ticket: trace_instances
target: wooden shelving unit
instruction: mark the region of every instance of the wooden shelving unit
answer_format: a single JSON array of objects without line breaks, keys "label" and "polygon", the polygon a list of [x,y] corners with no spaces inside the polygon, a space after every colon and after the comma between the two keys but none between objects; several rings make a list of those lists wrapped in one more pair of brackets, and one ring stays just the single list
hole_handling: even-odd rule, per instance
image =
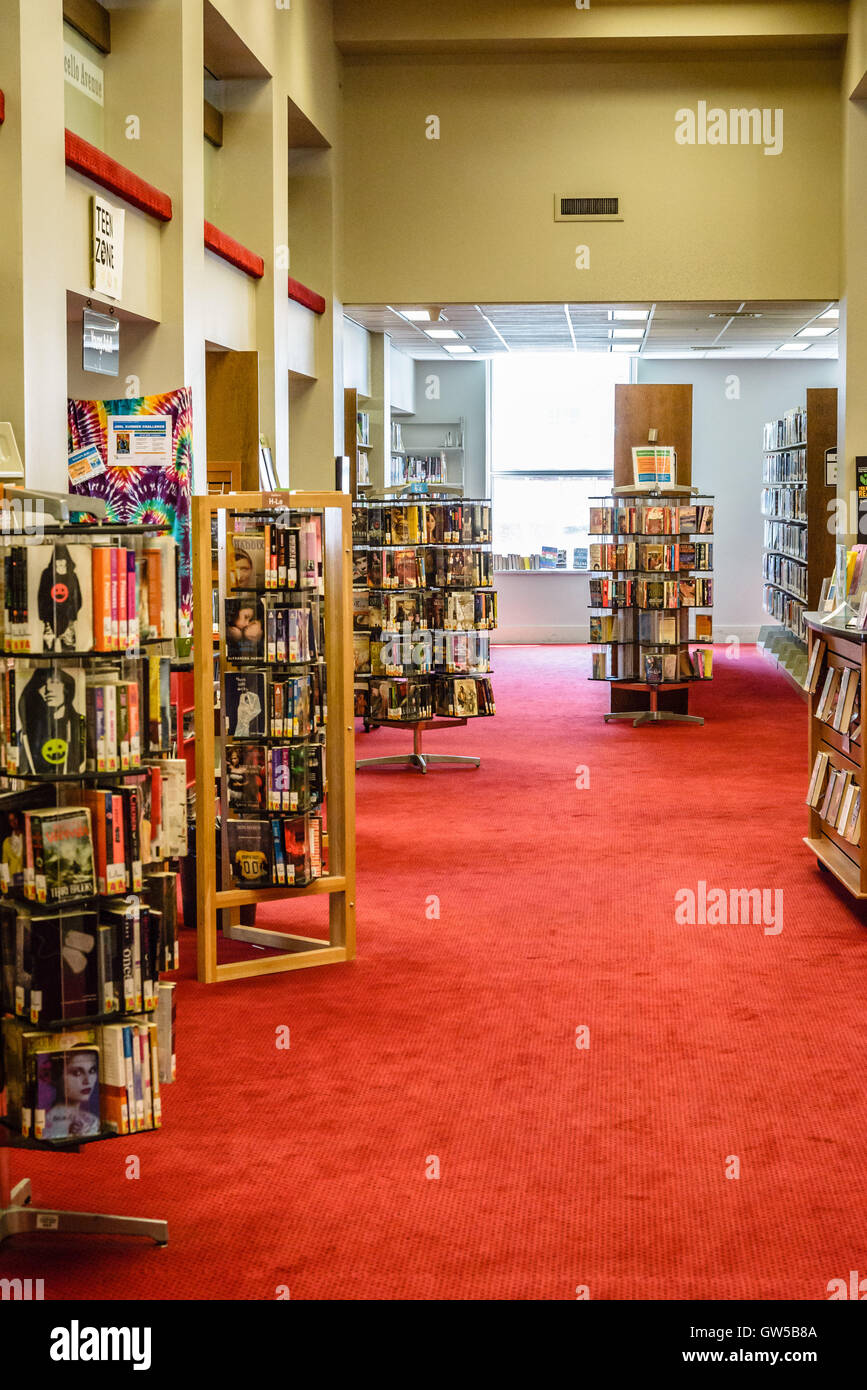
[{"label": "wooden shelving unit", "polygon": [[354,498],[372,486],[370,479],[370,458],[374,448],[370,443],[364,444],[358,440],[358,424],[359,416],[369,414],[361,409],[362,400],[366,403],[366,398],[361,397],[356,388],[345,388],[344,393],[344,454],[350,459],[350,495]]},{"label": "wooden shelving unit", "polygon": [[[867,633],[856,629],[845,629],[822,620],[824,615],[812,612],[805,617],[810,656],[816,643],[821,640],[827,645],[815,690],[809,697],[809,773],[813,769],[817,755],[822,752],[828,756],[831,767],[851,772],[860,792],[863,809],[866,780],[863,739],[863,721],[867,705],[864,694],[867,687]],[[815,856],[820,867],[832,873],[856,899],[867,899],[867,864],[862,850],[863,842],[854,845],[819,815],[819,809],[808,807],[810,829],[803,841]],[[861,676],[857,704],[861,732],[857,740],[837,731],[817,717],[816,712],[826,672],[829,667],[854,669]]]},{"label": "wooden shelving unit", "polygon": [[[225,555],[225,513],[320,512],[323,522],[325,657],[328,676],[328,706],[326,752],[328,869],[323,876],[299,887],[279,886],[251,889],[229,886],[225,838],[221,858],[223,878],[219,883],[216,836],[210,832],[209,813],[215,802],[215,754],[225,746],[225,707],[215,714],[211,700],[202,698],[196,708],[196,800],[200,829],[197,845],[197,881],[198,979],[210,983],[348,961],[355,956],[355,784],[353,691],[351,498],[346,494],[282,491],[193,498],[194,653],[197,691],[211,693],[214,677],[212,546],[212,517],[218,515],[219,601],[221,636],[227,595]],[[329,940],[241,923],[241,909],[275,900],[291,901],[316,895],[329,896]],[[221,929],[224,937],[281,952],[254,960],[218,963],[218,937]],[[225,642],[221,639],[219,659],[221,682],[227,669]],[[227,806],[221,802],[220,809],[225,826]]]},{"label": "wooden shelving unit", "polygon": [[[806,393],[806,430],[797,438],[763,449],[762,513],[766,538],[763,551],[764,609],[796,643],[806,644],[804,613],[818,609],[822,581],[834,570],[835,536],[828,528],[828,505],[837,496],[831,455],[835,455],[837,436],[837,388],[809,388]],[[778,566],[788,567],[788,574],[776,573]],[[776,476],[785,472],[794,474],[789,479]]]}]

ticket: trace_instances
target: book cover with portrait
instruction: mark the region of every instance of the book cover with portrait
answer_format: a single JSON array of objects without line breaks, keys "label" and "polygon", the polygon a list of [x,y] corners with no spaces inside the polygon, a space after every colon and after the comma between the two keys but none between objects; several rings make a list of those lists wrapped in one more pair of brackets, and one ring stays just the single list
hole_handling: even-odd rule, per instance
[{"label": "book cover with portrait", "polygon": [[89,546],[59,543],[26,546],[27,572],[27,652],[36,653],[88,652],[93,648],[92,557]]},{"label": "book cover with portrait", "polygon": [[227,600],[225,608],[226,642],[226,655],[230,661],[264,657],[264,605],[262,599],[254,595],[247,597]]},{"label": "book cover with portrait", "polygon": [[85,674],[83,670],[54,664],[36,666],[22,665],[17,667],[15,717],[20,771],[40,775],[77,773],[84,770],[86,755],[85,732]]},{"label": "book cover with portrait", "polygon": [[100,1134],[99,1049],[85,1046],[53,1051],[37,1051],[34,1058],[36,1073],[36,1093],[34,1137],[48,1140],[91,1138]]}]

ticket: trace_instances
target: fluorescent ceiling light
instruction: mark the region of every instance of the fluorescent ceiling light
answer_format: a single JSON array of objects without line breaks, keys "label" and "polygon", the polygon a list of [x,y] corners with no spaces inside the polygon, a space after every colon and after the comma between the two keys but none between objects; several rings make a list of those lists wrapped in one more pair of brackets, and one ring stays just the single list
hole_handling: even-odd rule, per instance
[{"label": "fluorescent ceiling light", "polygon": [[628,320],[637,321],[635,320],[645,321],[648,317],[649,311],[644,310],[622,309],[614,309],[613,314],[614,320]]},{"label": "fluorescent ceiling light", "polygon": [[830,319],[839,320],[839,309],[835,307],[827,310],[819,316],[820,320]]},{"label": "fluorescent ceiling light", "polygon": [[799,337],[816,338],[823,338],[836,331],[837,331],[833,325],[821,326],[814,324],[801,330],[798,335]]},{"label": "fluorescent ceiling light", "polygon": [[613,335],[615,339],[624,339],[628,338],[635,339],[641,339],[644,335],[644,329],[638,328],[633,329],[623,328],[614,328]]},{"label": "fluorescent ceiling light", "polygon": [[611,352],[629,352],[637,355],[639,349],[639,345],[635,343],[630,343],[614,342],[611,346]]},{"label": "fluorescent ceiling light", "polygon": [[474,350],[471,346],[464,344],[454,345],[446,344],[444,349],[448,352],[454,354],[472,354]]},{"label": "fluorescent ceiling light", "polygon": [[804,351],[808,349],[810,345],[809,343],[795,342],[789,342],[780,346],[779,351]]},{"label": "fluorescent ceiling light", "polygon": [[456,339],[460,336],[458,332],[452,329],[424,329],[425,334],[433,339]]},{"label": "fluorescent ceiling light", "polygon": [[414,322],[429,322],[431,318],[429,309],[403,309],[399,311],[407,320]]}]

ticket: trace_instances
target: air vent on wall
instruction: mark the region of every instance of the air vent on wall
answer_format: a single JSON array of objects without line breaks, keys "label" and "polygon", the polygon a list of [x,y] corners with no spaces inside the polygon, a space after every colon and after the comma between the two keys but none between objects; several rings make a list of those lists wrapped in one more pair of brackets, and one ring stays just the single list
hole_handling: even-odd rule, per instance
[{"label": "air vent on wall", "polygon": [[594,197],[554,195],[554,221],[623,221],[619,197]]}]

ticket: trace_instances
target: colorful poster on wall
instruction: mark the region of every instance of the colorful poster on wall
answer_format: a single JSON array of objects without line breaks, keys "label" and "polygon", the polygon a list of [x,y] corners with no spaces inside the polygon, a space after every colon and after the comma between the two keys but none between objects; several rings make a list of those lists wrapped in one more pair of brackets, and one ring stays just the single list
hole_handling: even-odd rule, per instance
[{"label": "colorful poster on wall", "polygon": [[[119,523],[159,523],[170,527],[179,547],[179,634],[186,637],[191,632],[192,588],[190,533],[192,462],[192,391],[187,387],[156,396],[98,401],[68,400],[69,451],[95,447],[106,462],[105,472],[69,489],[74,493],[100,497],[105,501],[109,520]],[[125,458],[112,462],[108,441],[110,419],[141,420],[165,419],[171,421],[170,446],[167,453],[137,455],[130,464]]]},{"label": "colorful poster on wall", "polygon": [[117,467],[169,465],[172,455],[172,418],[168,415],[135,415],[126,414],[107,416],[108,465]]}]

